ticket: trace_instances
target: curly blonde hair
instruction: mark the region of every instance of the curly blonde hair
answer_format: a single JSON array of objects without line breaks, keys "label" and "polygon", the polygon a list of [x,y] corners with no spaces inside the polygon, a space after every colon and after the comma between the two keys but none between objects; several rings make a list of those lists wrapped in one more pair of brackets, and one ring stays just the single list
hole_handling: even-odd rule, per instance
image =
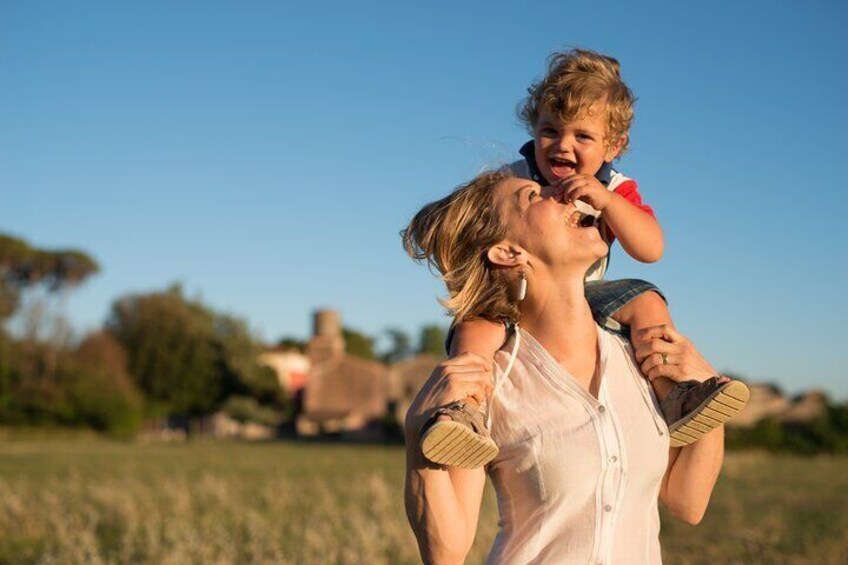
[{"label": "curly blonde hair", "polygon": [[450,296],[439,301],[458,322],[478,318],[499,321],[505,318],[514,321],[518,319],[517,301],[510,283],[514,276],[508,270],[493,264],[487,257],[488,248],[506,239],[506,227],[492,198],[494,187],[513,175],[504,170],[483,172],[467,183],[456,188],[450,195],[424,206],[401,233],[404,249],[416,261],[426,261],[431,268],[439,271]]},{"label": "curly blonde hair", "polygon": [[553,53],[549,58],[548,71],[545,77],[528,88],[528,95],[519,108],[519,117],[533,136],[541,111],[546,110],[565,123],[572,121],[586,115],[593,104],[599,102],[604,105],[607,119],[606,146],[611,147],[623,138],[619,154],[623,154],[629,146],[629,132],[634,115],[635,96],[621,78],[619,62],[613,58],[590,50],[575,48],[568,51]]}]

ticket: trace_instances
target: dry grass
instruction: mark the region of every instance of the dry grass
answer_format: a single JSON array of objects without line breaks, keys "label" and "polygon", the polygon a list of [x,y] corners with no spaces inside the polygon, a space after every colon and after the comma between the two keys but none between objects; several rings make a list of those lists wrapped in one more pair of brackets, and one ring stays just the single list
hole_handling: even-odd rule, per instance
[{"label": "dry grass", "polygon": [[[93,440],[26,440],[0,443],[0,563],[416,563],[419,557],[402,508],[403,457],[401,448],[281,443],[258,444],[202,443],[187,445],[132,445]],[[848,459],[805,459],[754,454],[731,454],[706,521],[696,528],[664,520],[663,543],[667,563],[848,563],[848,516]],[[477,542],[468,563],[481,563],[495,533],[496,519],[492,493],[487,493]]]}]

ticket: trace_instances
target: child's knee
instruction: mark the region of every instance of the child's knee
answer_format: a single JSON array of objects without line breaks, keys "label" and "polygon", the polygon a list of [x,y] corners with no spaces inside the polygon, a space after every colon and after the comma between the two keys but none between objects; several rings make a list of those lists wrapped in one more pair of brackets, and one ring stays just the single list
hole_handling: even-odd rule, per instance
[{"label": "child's knee", "polygon": [[648,290],[638,295],[613,314],[613,318],[622,325],[633,326],[656,325],[670,322],[670,317],[667,305],[663,297],[659,292],[652,290]]}]

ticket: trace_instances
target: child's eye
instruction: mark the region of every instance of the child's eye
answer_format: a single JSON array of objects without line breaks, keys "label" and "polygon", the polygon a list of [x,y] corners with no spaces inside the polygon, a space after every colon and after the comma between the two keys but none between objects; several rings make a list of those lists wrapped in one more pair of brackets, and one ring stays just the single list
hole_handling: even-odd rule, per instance
[{"label": "child's eye", "polygon": [[554,128],[548,127],[546,127],[541,129],[539,133],[541,136],[548,137],[556,137],[558,133],[557,132]]}]

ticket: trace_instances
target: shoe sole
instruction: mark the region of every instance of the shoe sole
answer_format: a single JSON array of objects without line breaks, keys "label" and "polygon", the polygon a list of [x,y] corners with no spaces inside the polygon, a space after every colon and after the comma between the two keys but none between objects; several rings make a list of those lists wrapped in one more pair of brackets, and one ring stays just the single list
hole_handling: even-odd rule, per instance
[{"label": "shoe sole", "polygon": [[487,464],[497,456],[499,449],[492,439],[481,436],[465,425],[454,421],[439,421],[432,425],[425,433],[421,440],[420,444],[423,455],[431,462],[447,466],[470,469],[478,468]]},{"label": "shoe sole", "polygon": [[735,380],[725,384],[691,413],[684,418],[673,424],[669,429],[671,447],[682,447],[698,441],[702,436],[723,424],[729,420],[745,407],[748,401],[750,393],[748,387],[743,383]]}]

